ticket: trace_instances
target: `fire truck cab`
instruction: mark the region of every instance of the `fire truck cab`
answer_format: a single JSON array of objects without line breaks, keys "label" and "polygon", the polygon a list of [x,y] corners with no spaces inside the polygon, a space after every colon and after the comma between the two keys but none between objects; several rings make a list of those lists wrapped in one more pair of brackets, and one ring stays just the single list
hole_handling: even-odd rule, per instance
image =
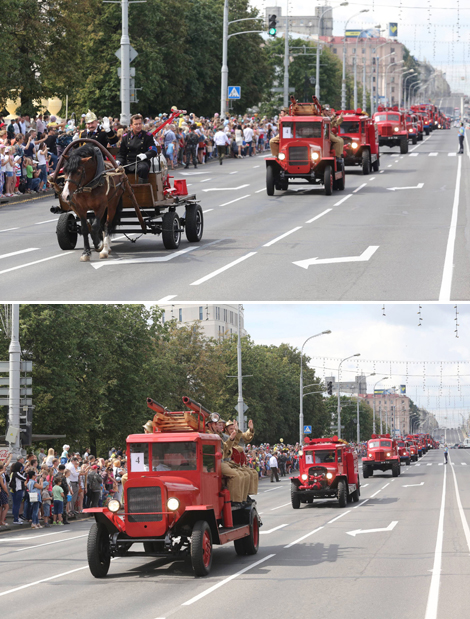
[{"label": "fire truck cab", "polygon": [[[124,487],[122,505],[113,498],[106,507],[84,510],[96,518],[90,530],[87,549],[89,569],[97,579],[107,575],[112,557],[126,555],[166,557],[172,560],[190,558],[195,576],[206,576],[211,570],[213,546],[234,542],[236,554],[252,555],[258,552],[260,520],[256,508],[256,502],[249,498],[246,502],[232,505],[229,491],[225,487],[221,471],[222,447],[219,435],[205,433],[205,409],[188,398],[183,398],[184,403],[193,411],[171,412],[149,398],[146,403],[156,412],[153,422],[155,430],[151,433],[129,435],[127,441],[128,479]],[[133,544],[143,544],[143,551],[129,551]]]},{"label": "fire truck cab", "polygon": [[368,175],[371,171],[378,172],[380,167],[379,138],[377,126],[362,110],[345,110],[336,112],[337,115],[343,114],[343,120],[339,128],[339,135],[344,141],[344,162],[346,166],[361,166],[364,175]]},{"label": "fire truck cab", "polygon": [[400,153],[404,154],[408,153],[408,132],[406,126],[405,114],[399,111],[397,106],[390,108],[384,108],[380,105],[377,112],[374,114],[373,121],[378,125],[379,141],[379,146],[387,146],[391,148],[398,146],[400,147]]},{"label": "fire truck cab", "polygon": [[293,180],[296,184],[323,185],[325,195],[331,195],[334,190],[345,190],[345,173],[343,159],[335,156],[330,137],[332,131],[330,118],[321,115],[321,108],[315,99],[313,104],[296,103],[294,99],[289,108],[289,115],[280,119],[279,126],[279,153],[275,156],[266,158],[266,189],[269,196],[274,195],[275,190],[287,190]]},{"label": "fire truck cab", "polygon": [[409,466],[411,463],[411,453],[410,448],[407,442],[406,442],[402,439],[398,439],[397,442],[398,449],[398,453],[400,458],[400,462],[405,462],[405,464]]},{"label": "fire truck cab", "polygon": [[367,456],[362,459],[363,463],[363,477],[366,479],[373,474],[375,470],[384,471],[391,470],[394,477],[400,476],[400,457],[398,453],[398,448],[397,441],[391,438],[390,434],[382,434],[380,435],[372,435],[372,438],[368,441],[367,452]]},{"label": "fire truck cab", "polygon": [[313,503],[314,498],[337,498],[340,507],[345,507],[349,501],[358,502],[360,495],[360,484],[357,455],[351,446],[334,435],[332,438],[305,439],[305,443],[299,454],[299,477],[291,477],[291,500],[293,509],[299,509],[301,504]]}]

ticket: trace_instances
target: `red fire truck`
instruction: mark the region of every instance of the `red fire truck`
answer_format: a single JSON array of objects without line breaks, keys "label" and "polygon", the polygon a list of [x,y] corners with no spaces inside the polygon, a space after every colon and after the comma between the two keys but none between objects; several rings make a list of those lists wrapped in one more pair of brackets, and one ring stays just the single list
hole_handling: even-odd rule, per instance
[{"label": "red fire truck", "polygon": [[408,132],[406,126],[405,114],[399,111],[397,106],[390,108],[384,108],[380,105],[377,112],[374,115],[373,119],[377,125],[379,136],[379,146],[387,146],[391,148],[398,146],[400,147],[400,153],[404,154],[408,153]]},{"label": "red fire truck", "polygon": [[368,441],[367,452],[367,456],[362,459],[363,465],[363,477],[366,478],[373,475],[375,470],[384,471],[391,470],[394,477],[400,476],[400,458],[398,452],[398,448],[397,441],[388,434],[383,434],[377,435],[373,434],[371,439]]},{"label": "red fire truck", "polygon": [[[155,412],[153,433],[130,435],[127,439],[128,480],[125,484],[122,505],[114,498],[103,508],[90,508],[85,511],[94,515],[95,521],[90,530],[87,549],[89,568],[94,577],[101,578],[107,575],[112,557],[124,555],[167,557],[173,560],[189,557],[196,576],[206,576],[211,569],[213,546],[234,542],[236,554],[252,555],[258,552],[260,519],[256,509],[256,502],[250,498],[245,502],[232,505],[221,471],[222,449],[219,435],[204,432],[209,411],[189,398],[184,397],[183,402],[191,411],[171,412],[161,405],[149,398],[146,403]],[[128,551],[134,543],[143,543],[144,552]]]},{"label": "red fire truck", "polygon": [[378,172],[380,167],[379,138],[377,126],[367,115],[360,110],[354,111],[350,110],[336,111],[337,116],[343,114],[343,121],[339,128],[339,135],[344,141],[344,162],[346,166],[361,166],[364,175],[368,175],[371,171]]},{"label": "red fire truck", "polygon": [[313,503],[314,498],[337,498],[340,506],[345,507],[350,499],[354,502],[359,501],[360,493],[360,484],[357,454],[351,446],[334,435],[330,438],[305,439],[305,443],[299,454],[299,477],[291,477],[291,500],[293,509],[299,509],[301,504]]},{"label": "red fire truck", "polygon": [[279,153],[275,156],[266,158],[266,189],[269,196],[274,195],[275,190],[287,190],[293,180],[295,184],[318,185],[323,185],[325,195],[331,195],[334,190],[345,190],[345,172],[343,159],[335,156],[330,137],[332,131],[330,118],[323,116],[321,106],[314,97],[313,103],[298,103],[292,98],[292,102],[289,108],[289,115],[280,119],[279,126]]},{"label": "red fire truck", "polygon": [[409,466],[411,463],[411,450],[409,444],[402,439],[397,439],[398,453],[400,458],[400,462],[405,462],[405,464]]}]

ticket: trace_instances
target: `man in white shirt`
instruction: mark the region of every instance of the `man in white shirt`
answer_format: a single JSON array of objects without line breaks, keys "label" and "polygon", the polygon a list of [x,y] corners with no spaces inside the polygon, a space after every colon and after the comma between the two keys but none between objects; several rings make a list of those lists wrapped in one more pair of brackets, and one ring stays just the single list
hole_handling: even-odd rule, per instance
[{"label": "man in white shirt", "polygon": [[269,461],[270,471],[270,475],[271,483],[273,483],[274,479],[273,481],[274,475],[276,478],[277,483],[281,480],[279,479],[278,462],[276,457],[274,454],[270,457]]},{"label": "man in white shirt", "polygon": [[244,136],[244,140],[249,148],[249,155],[251,158],[252,154],[252,144],[254,132],[250,125],[246,125],[243,132]]},{"label": "man in white shirt", "polygon": [[214,142],[216,146],[220,165],[222,165],[224,156],[225,156],[226,146],[230,145],[230,141],[227,135],[224,131],[223,126],[219,126],[217,131],[214,136]]},{"label": "man in white shirt", "polygon": [[79,477],[80,469],[78,463],[78,458],[74,456],[68,464],[66,464],[66,469],[70,470],[70,484],[72,488],[72,510],[75,511],[75,504],[78,498],[79,486]]}]

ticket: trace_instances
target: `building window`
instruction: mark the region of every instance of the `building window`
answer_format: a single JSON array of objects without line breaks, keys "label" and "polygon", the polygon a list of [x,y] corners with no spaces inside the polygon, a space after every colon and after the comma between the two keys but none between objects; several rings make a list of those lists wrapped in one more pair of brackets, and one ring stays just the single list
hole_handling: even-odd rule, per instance
[{"label": "building window", "polygon": [[336,54],[337,54],[337,48],[333,48],[333,53]]},{"label": "building window", "polygon": [[[376,90],[375,85],[373,88],[373,92],[377,91]],[[375,77],[374,80],[375,82]]]},{"label": "building window", "polygon": [[352,51],[353,54],[356,54],[356,48],[353,48]]},{"label": "building window", "polygon": [[372,81],[374,84],[376,80],[375,76],[373,76]]},{"label": "building window", "polygon": [[362,54],[365,54],[366,53],[366,49],[364,47],[362,50]]},{"label": "building window", "polygon": [[372,59],[372,64],[375,65],[376,63],[376,58],[374,55]]},{"label": "building window", "polygon": [[220,320],[220,307],[216,307],[215,310],[215,316],[216,320]]},{"label": "building window", "polygon": [[391,83],[395,83],[395,77],[392,76],[391,79]]},{"label": "building window", "polygon": [[230,311],[230,323],[233,324],[234,320],[233,315],[234,317],[233,312],[234,311]]},{"label": "building window", "polygon": [[391,89],[392,94],[393,93],[395,92],[395,88],[393,86]]},{"label": "building window", "polygon": [[224,321],[226,324],[228,316],[228,312],[227,309],[224,309],[223,311]]},{"label": "building window", "polygon": [[390,64],[394,64],[395,62],[395,57],[392,57],[390,61]]},{"label": "building window", "polygon": [[179,320],[181,323],[183,319],[182,316],[182,308],[179,308]]},{"label": "building window", "polygon": [[199,320],[203,321],[203,308],[201,305],[199,308]]},{"label": "building window", "polygon": [[391,47],[390,52],[393,53],[395,52],[395,48],[393,47]]},{"label": "building window", "polygon": [[232,327],[230,330],[230,333],[232,336],[233,332]]}]

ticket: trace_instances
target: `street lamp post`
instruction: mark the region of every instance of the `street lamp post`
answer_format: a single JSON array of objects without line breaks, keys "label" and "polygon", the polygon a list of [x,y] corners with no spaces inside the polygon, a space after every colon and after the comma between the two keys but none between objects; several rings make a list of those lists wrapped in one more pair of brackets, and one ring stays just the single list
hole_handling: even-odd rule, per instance
[{"label": "street lamp post", "polygon": [[[371,83],[370,94],[371,100],[370,98],[371,104],[371,117],[374,113],[374,111],[378,105],[378,85],[379,79],[378,68],[378,64],[379,56],[377,55],[375,56],[376,60],[375,66],[376,74],[376,102],[377,106],[374,106],[373,86],[373,82],[374,70],[372,65],[371,74]],[[372,50],[372,53],[371,60],[377,52],[378,49],[389,43],[387,40],[386,42],[378,46]]]},{"label": "street lamp post", "polygon": [[300,363],[300,396],[299,429],[299,444],[302,445],[304,416],[303,413],[303,352],[305,344],[311,339],[318,337],[324,334],[330,334],[331,332],[329,329],[320,333],[311,336],[305,340],[301,348]]},{"label": "street lamp post", "polygon": [[[421,89],[422,83],[422,81],[420,81],[415,83],[410,86],[410,100],[412,104],[417,102],[416,101],[415,99],[417,92]],[[415,91],[412,93],[411,95],[411,91]],[[416,91],[413,90],[417,89],[416,90]]]},{"label": "street lamp post", "polygon": [[[318,25],[318,40],[316,54],[316,73],[315,94],[316,98],[320,101],[320,41],[321,25],[321,21],[323,17],[327,12],[332,10],[334,7],[332,6],[325,9],[321,14],[319,18]],[[338,6],[347,6],[349,2],[343,2]]]},{"label": "street lamp post", "polygon": [[338,382],[337,405],[337,434],[338,438],[341,438],[341,414],[340,391],[340,369],[343,362],[351,358],[355,357],[360,356],[360,353],[357,353],[346,358],[342,359],[338,367]]},{"label": "street lamp post", "polygon": [[342,79],[342,86],[341,101],[341,105],[342,109],[346,109],[346,32],[348,24],[353,18],[362,13],[369,12],[369,9],[363,9],[348,19],[345,26],[343,41],[343,56]]},{"label": "street lamp post", "polygon": [[[360,441],[360,416],[359,397],[359,392],[357,395],[357,441],[358,445]],[[376,375],[375,371],[374,373],[370,374],[365,377],[366,379],[368,378]]]},{"label": "street lamp post", "polygon": [[409,69],[405,71],[403,71],[401,72],[400,77],[399,96],[399,109],[401,108],[401,104],[403,92],[403,76],[414,71],[413,69]]},{"label": "street lamp post", "polygon": [[376,406],[375,389],[377,385],[378,384],[382,381],[388,378],[389,377],[383,377],[383,378],[379,380],[374,384],[373,393],[373,434],[377,433],[376,432]]},{"label": "street lamp post", "polygon": [[385,78],[385,104],[387,104],[387,94],[388,90],[387,85],[387,76],[388,70],[390,67],[398,65],[403,63],[405,61],[403,60],[397,62],[389,64],[385,69],[385,74],[384,72]]},{"label": "street lamp post", "polygon": [[412,72],[405,78],[404,83],[404,87],[405,105],[405,109],[408,109],[407,102],[407,83],[406,85],[407,80],[416,76],[416,73],[413,69]]},{"label": "street lamp post", "polygon": [[380,60],[384,60],[390,56],[395,54],[395,52],[383,56],[381,59],[378,55],[376,58],[377,74],[377,104],[378,106],[379,98],[379,90],[380,70]]}]

